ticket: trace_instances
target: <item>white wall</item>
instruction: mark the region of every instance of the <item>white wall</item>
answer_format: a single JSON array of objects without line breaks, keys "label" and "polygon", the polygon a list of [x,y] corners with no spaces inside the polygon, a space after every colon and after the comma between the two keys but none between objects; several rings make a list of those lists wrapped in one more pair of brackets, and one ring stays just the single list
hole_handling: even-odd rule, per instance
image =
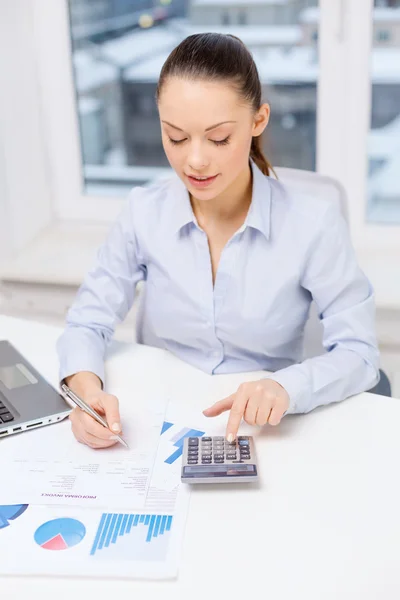
[{"label": "white wall", "polygon": [[38,83],[32,32],[32,3],[25,0],[0,1],[0,71],[2,75],[0,99],[0,256],[5,257],[9,252],[20,250],[42,230],[50,221],[52,216],[49,172],[44,147],[44,138],[42,130],[41,115],[37,108],[40,93]]}]

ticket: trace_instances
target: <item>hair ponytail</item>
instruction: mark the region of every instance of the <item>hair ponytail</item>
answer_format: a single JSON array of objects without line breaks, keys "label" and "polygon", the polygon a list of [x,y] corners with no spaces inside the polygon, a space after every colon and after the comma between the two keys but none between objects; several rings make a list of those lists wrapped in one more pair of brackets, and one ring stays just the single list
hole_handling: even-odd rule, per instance
[{"label": "hair ponytail", "polygon": [[262,135],[252,138],[250,153],[250,157],[261,171],[265,175],[270,176],[271,172],[275,174],[273,168],[265,156],[262,147]]}]

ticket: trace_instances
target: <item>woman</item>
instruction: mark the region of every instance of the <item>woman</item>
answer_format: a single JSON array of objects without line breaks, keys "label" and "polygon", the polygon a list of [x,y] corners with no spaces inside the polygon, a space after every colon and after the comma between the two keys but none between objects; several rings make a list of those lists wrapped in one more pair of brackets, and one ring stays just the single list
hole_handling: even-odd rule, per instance
[{"label": "woman", "polygon": [[[161,71],[157,95],[164,151],[175,174],[170,180],[133,190],[126,206],[100,250],[95,264],[88,274],[67,317],[67,327],[58,344],[62,379],[91,405],[105,414],[112,431],[121,432],[117,399],[103,391],[105,350],[117,323],[122,321],[132,305],[136,283],[146,280],[138,323],[138,342],[165,348],[209,374],[263,370],[274,372],[263,379],[241,385],[237,392],[204,411],[208,417],[230,411],[226,437],[235,438],[241,419],[253,425],[278,424],[285,413],[307,412],[320,405],[338,401],[372,387],[378,380],[378,353],[374,330],[374,303],[372,287],[358,266],[339,207],[324,200],[292,196],[279,181],[269,177],[272,170],[261,149],[261,135],[269,122],[270,108],[261,99],[261,84],[252,56],[240,40],[231,35],[203,34],[189,36],[170,54]],[[316,302],[324,328],[325,354],[300,363],[304,328],[312,299]],[[110,432],[78,409],[71,414],[73,432],[79,441],[99,449],[117,443]]]}]

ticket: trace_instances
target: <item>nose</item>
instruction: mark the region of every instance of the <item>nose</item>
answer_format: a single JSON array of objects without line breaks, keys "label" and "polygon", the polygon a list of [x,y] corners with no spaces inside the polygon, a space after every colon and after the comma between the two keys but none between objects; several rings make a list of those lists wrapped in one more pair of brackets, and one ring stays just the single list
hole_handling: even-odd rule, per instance
[{"label": "nose", "polygon": [[209,160],[206,155],[204,147],[199,143],[191,143],[189,150],[188,159],[188,163],[190,167],[193,171],[197,171],[200,172],[206,168],[209,164]]}]

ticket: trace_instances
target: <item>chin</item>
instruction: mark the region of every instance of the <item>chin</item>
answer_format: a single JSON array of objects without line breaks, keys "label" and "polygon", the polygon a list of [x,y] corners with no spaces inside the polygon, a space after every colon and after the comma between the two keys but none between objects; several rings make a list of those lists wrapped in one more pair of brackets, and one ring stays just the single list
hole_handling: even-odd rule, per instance
[{"label": "chin", "polygon": [[188,189],[191,195],[200,201],[211,201],[218,197],[221,193],[221,190],[209,190],[205,189],[203,190],[195,188],[189,187]]}]

